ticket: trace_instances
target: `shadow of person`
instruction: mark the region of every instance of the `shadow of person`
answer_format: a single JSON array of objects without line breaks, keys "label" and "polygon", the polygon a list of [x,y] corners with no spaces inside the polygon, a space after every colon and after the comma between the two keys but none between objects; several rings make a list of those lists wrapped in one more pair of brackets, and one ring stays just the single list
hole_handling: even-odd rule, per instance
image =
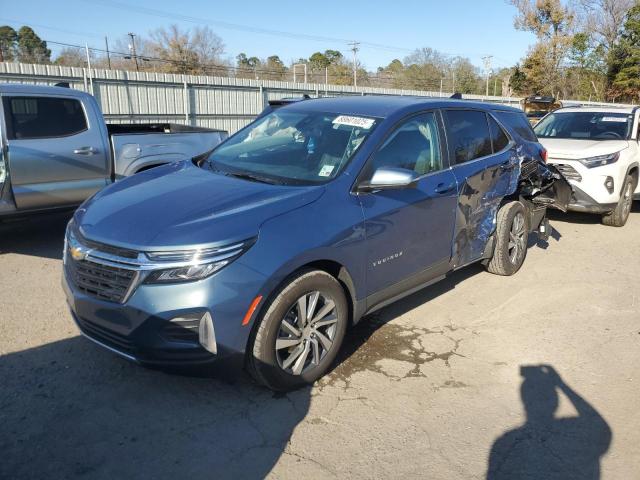
[{"label": "shadow of person", "polygon": [[45,345],[0,356],[0,449],[3,453],[0,463],[0,478],[29,478],[156,479],[171,478],[260,479],[265,477],[281,459],[291,468],[310,470],[319,476],[318,467],[301,456],[286,453],[293,431],[309,412],[311,387],[278,396],[240,376],[233,384],[202,375],[187,376],[146,369],[118,358],[98,348],[82,337],[73,337]]},{"label": "shadow of person", "polygon": [[[600,478],[600,459],[607,451],[611,441],[612,433],[608,425],[601,415],[587,402],[564,382],[552,367],[545,365],[538,366],[521,366],[521,373],[524,378],[521,387],[521,395],[527,418],[525,425],[505,433],[493,443],[489,459],[487,478],[491,480],[506,479],[570,479],[591,480]],[[562,392],[573,405],[579,415],[569,418],[556,418],[555,414],[559,404],[558,391]]]}]

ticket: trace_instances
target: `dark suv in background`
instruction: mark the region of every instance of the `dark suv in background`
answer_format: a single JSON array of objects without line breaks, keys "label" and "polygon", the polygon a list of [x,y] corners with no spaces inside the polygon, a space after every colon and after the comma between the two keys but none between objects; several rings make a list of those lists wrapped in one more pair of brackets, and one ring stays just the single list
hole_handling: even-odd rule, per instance
[{"label": "dark suv in background", "polygon": [[547,206],[565,207],[571,190],[559,174],[544,164],[545,153],[522,112],[509,107],[452,100],[369,96],[305,100],[284,106],[261,117],[217,147],[207,158],[197,162],[182,162],[144,172],[102,190],[78,209],[66,232],[63,281],[71,311],[81,331],[93,341],[129,359],[148,364],[181,364],[237,359],[262,383],[276,390],[288,390],[316,380],[328,370],[339,349],[348,326],[366,315],[471,263],[482,262],[491,273],[513,275],[525,261],[529,231],[549,232],[545,216]]}]

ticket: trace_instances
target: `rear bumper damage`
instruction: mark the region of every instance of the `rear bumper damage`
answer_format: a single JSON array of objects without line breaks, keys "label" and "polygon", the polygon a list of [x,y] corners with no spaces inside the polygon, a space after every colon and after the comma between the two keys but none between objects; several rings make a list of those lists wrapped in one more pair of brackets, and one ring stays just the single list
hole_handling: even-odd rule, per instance
[{"label": "rear bumper damage", "polygon": [[523,163],[519,182],[518,191],[519,195],[533,204],[535,209],[540,208],[553,208],[565,212],[567,211],[571,202],[573,193],[572,187],[564,177],[554,166],[542,163],[536,160]]}]

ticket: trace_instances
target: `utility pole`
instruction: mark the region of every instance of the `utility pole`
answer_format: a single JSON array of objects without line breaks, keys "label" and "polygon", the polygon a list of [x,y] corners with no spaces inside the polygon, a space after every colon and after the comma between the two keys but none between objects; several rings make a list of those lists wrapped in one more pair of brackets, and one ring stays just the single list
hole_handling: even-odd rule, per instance
[{"label": "utility pole", "polygon": [[136,71],[139,71],[139,67],[138,60],[135,47],[135,34],[130,32],[128,35],[131,39],[131,43],[130,47],[132,55],[133,58],[135,63],[136,69]]},{"label": "utility pole", "polygon": [[354,41],[349,43],[349,46],[351,46],[351,50],[353,53],[353,71],[354,83],[354,87],[357,87],[357,53],[359,49],[359,46],[360,42],[359,42]]},{"label": "utility pole", "polygon": [[491,61],[493,57],[492,55],[487,55],[483,57],[482,58],[484,64],[486,75],[486,94],[484,95],[488,96],[489,92],[489,79],[491,71]]},{"label": "utility pole", "polygon": [[108,65],[108,69],[111,69],[110,54],[109,49],[108,38],[109,37],[105,36],[105,42],[107,61]]}]

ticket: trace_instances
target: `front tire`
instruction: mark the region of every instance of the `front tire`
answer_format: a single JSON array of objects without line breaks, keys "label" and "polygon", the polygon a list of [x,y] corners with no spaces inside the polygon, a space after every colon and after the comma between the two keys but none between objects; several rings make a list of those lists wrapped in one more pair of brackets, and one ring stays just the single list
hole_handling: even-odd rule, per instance
[{"label": "front tire", "polygon": [[487,266],[487,270],[494,274],[508,276],[515,274],[520,268],[526,259],[529,228],[529,223],[527,211],[524,205],[518,201],[512,201],[502,206],[497,214],[496,227],[496,243],[493,255]]},{"label": "front tire", "polygon": [[326,272],[318,270],[302,271],[283,285],[258,320],[257,330],[248,351],[249,370],[256,380],[274,391],[289,391],[314,382],[326,373],[335,359],[343,341],[348,321],[348,305],[343,288],[335,278]]},{"label": "front tire", "polygon": [[630,213],[633,201],[633,193],[635,188],[633,176],[627,174],[621,190],[620,198],[616,207],[612,212],[603,215],[602,219],[602,223],[608,226],[621,227],[625,225]]}]

